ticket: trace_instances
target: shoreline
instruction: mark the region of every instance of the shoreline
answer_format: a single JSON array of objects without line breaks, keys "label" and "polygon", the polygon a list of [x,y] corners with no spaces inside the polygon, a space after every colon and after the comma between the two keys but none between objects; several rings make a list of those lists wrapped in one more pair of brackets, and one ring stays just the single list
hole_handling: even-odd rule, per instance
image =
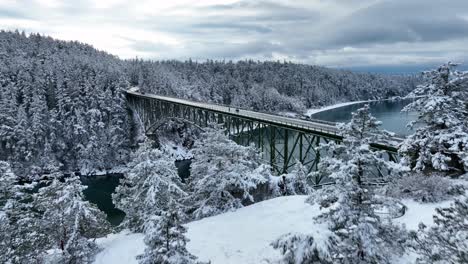
[{"label": "shoreline", "polygon": [[344,102],[318,108],[313,108],[307,109],[304,113],[304,115],[310,117],[315,114],[318,113],[338,108],[351,105],[365,103],[372,102],[376,102],[394,100],[398,100],[413,99],[423,97],[425,96],[416,96],[414,97],[395,97],[383,99],[364,100],[358,101],[354,101]]},{"label": "shoreline", "polygon": [[346,106],[368,102],[376,101],[378,100],[368,100],[366,101],[354,101],[339,103],[319,108],[311,108],[306,110],[304,114],[305,115],[309,117],[310,117],[315,114],[318,113],[334,109]]}]

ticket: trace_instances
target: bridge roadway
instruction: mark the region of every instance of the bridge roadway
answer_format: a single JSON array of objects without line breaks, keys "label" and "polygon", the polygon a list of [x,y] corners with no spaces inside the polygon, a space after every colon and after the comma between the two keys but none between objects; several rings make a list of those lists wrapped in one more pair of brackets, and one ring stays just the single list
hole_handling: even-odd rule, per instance
[{"label": "bridge roadway", "polygon": [[[233,107],[222,105],[198,102],[165,96],[161,96],[153,94],[144,94],[133,91],[127,91],[127,94],[143,98],[150,98],[168,102],[204,109],[222,113],[247,119],[265,123],[298,130],[327,136],[331,138],[341,139],[342,137],[339,131],[335,125],[335,123],[317,120],[304,120],[264,113]],[[396,146],[404,139],[397,137],[392,137],[391,147],[387,144],[374,144],[379,148],[396,152]]]}]

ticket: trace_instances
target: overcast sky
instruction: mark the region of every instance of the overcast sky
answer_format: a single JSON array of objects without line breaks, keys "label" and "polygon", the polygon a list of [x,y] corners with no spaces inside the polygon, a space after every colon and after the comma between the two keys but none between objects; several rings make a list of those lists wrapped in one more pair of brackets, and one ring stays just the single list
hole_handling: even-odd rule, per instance
[{"label": "overcast sky", "polygon": [[49,35],[63,40],[79,40],[123,58],[178,59],[184,60],[190,58],[197,60],[214,59],[235,60],[249,58],[264,60],[284,60],[335,67],[370,70],[403,69],[410,71],[448,61],[468,62],[468,0],[265,0],[261,1],[251,0],[238,1],[234,0],[135,0],[131,1],[121,0],[0,0],[0,25],[2,29],[17,29]]}]

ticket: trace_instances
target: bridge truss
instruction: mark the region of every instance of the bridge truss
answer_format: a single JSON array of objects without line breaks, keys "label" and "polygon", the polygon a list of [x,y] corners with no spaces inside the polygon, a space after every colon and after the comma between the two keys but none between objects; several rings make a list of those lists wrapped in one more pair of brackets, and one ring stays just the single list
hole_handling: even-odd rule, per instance
[{"label": "bridge truss", "polygon": [[[226,106],[212,105],[192,102],[180,99],[140,94],[133,92],[127,92],[127,100],[131,108],[139,117],[142,124],[145,128],[150,127],[162,119],[167,117],[187,120],[200,127],[205,127],[212,123],[222,124],[229,135],[236,143],[247,146],[253,145],[261,151],[263,159],[267,161],[275,174],[280,175],[288,172],[298,161],[305,166],[309,172],[317,170],[320,159],[319,145],[333,140],[339,142],[343,139],[336,129],[324,129],[329,127],[324,125],[319,128],[280,121],[281,122],[260,117],[273,115],[259,114],[253,116],[246,114],[251,112],[244,110],[240,113],[234,108]],[[373,144],[373,149],[384,150],[390,160],[397,160],[397,149],[393,146]],[[323,179],[317,177],[314,184],[321,184]]]}]

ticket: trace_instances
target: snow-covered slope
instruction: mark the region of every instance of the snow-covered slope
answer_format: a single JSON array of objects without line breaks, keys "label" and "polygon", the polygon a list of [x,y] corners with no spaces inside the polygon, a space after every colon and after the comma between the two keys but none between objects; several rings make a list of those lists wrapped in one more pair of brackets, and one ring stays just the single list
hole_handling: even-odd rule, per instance
[{"label": "snow-covered slope", "polygon": [[94,263],[99,264],[138,264],[136,257],[144,252],[145,246],[143,239],[144,238],[143,234],[138,234],[130,233],[126,229],[120,233],[108,235],[107,237],[103,238],[97,239],[97,243],[104,249],[97,255]]},{"label": "snow-covered slope", "polygon": [[[235,211],[207,218],[187,224],[188,230],[187,236],[190,240],[188,247],[189,251],[204,261],[211,260],[212,264],[232,264],[268,263],[265,259],[274,260],[280,257],[279,252],[270,247],[270,243],[281,235],[290,232],[313,233],[316,238],[326,235],[326,227],[314,224],[312,218],[319,213],[319,208],[305,203],[306,196],[288,196],[273,199],[248,206]],[[105,249],[97,255],[95,264],[129,264],[138,263],[135,257],[144,252],[143,234],[131,234],[125,231],[121,233],[110,235],[105,238],[98,239],[98,243]],[[449,206],[450,201],[434,204],[422,204],[405,199],[404,203],[408,208],[406,215],[396,221],[406,225],[408,229],[416,229],[419,222],[423,222],[427,225],[433,225],[432,216],[435,212],[435,208]],[[414,259],[414,256],[406,256],[396,262],[405,263],[410,259]]]},{"label": "snow-covered slope", "polygon": [[326,230],[325,226],[314,225],[312,220],[319,212],[318,207],[309,205],[304,202],[307,196],[291,196],[277,198],[259,203],[231,212],[187,224],[189,240],[188,250],[204,261],[211,260],[212,264],[221,263],[225,264],[254,263],[267,263],[265,259],[279,257],[279,252],[273,249],[269,244],[281,235],[290,232],[308,233],[313,232],[317,235],[319,230]]},{"label": "snow-covered slope", "polygon": [[[279,258],[279,253],[270,246],[271,241],[288,232],[308,233],[313,232],[319,237],[318,230],[327,230],[324,226],[314,225],[312,219],[318,212],[318,207],[304,203],[307,196],[287,196],[273,199],[248,206],[235,211],[207,218],[187,224],[188,230],[187,236],[190,240],[187,247],[190,252],[199,257],[200,260],[211,260],[212,264],[266,263],[265,258]],[[138,263],[135,257],[144,252],[143,234],[129,234],[127,230],[121,233],[110,235],[105,238],[98,239],[98,243],[105,249],[97,255],[95,264],[127,264]]]}]

